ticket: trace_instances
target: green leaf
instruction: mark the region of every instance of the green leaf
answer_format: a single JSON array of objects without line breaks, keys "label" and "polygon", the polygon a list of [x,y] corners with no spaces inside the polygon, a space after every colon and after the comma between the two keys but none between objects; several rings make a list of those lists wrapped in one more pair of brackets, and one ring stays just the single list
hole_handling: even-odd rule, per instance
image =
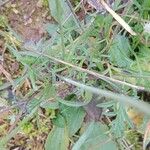
[{"label": "green leaf", "polygon": [[48,109],[58,109],[59,107],[59,103],[54,101],[47,101],[42,103],[39,105],[43,108]]},{"label": "green leaf", "polygon": [[94,127],[94,121],[93,123],[92,121],[86,130],[83,134],[75,144],[72,149],[73,150],[79,150],[89,136],[92,132]]},{"label": "green leaf", "polygon": [[68,131],[70,136],[73,135],[78,131],[82,124],[85,116],[85,110],[84,112],[83,108],[79,107],[81,108],[71,107],[70,107],[63,105],[61,106],[62,114],[64,117],[65,117],[67,125]]},{"label": "green leaf", "polygon": [[77,24],[75,22],[77,21],[74,19],[75,18],[71,16],[68,18],[69,15],[72,14],[72,13],[66,1],[64,0],[48,0],[49,4],[49,8],[52,16],[57,22],[67,29],[67,31],[70,31],[77,27]]},{"label": "green leaf", "polygon": [[136,71],[139,72],[140,71],[139,68],[140,65],[140,68],[142,71],[144,75],[144,72],[148,72],[149,74],[150,70],[150,56],[149,58],[150,54],[150,49],[148,47],[144,46],[141,46],[139,47],[140,51],[138,53],[137,58],[138,58],[139,66],[137,65],[137,62],[136,61],[132,63],[131,68],[131,69]]},{"label": "green leaf", "polygon": [[106,108],[111,107],[117,102],[113,101],[106,101],[108,102],[104,102],[96,105],[97,107]]},{"label": "green leaf", "polygon": [[72,149],[73,150],[89,150],[87,149],[92,150],[116,150],[117,148],[116,143],[113,141],[112,140],[109,136],[107,132],[108,132],[108,129],[106,125],[101,124],[98,122],[91,122],[87,128],[86,128],[84,133],[81,135],[79,139],[75,144]]},{"label": "green leaf", "polygon": [[44,99],[48,99],[56,97],[56,90],[54,86],[48,82],[45,84],[45,86],[43,91],[43,95]]},{"label": "green leaf", "polygon": [[149,15],[150,17],[149,12],[150,8],[149,10],[150,6],[150,1],[148,0],[144,0],[143,3],[142,7],[143,9],[143,18],[145,19],[149,19]]},{"label": "green leaf", "polygon": [[126,130],[127,125],[131,128],[135,127],[134,126],[130,119],[129,118],[124,107],[121,103],[119,103],[119,107],[117,113],[116,119],[112,121],[112,125],[111,130],[114,135],[116,138],[120,138],[124,135],[124,131]]},{"label": "green leaf", "polygon": [[65,1],[66,0],[48,0],[49,4],[49,7],[52,17],[54,17],[55,20],[60,23],[61,22],[62,23],[70,13],[71,13],[69,8]]},{"label": "green leaf", "polygon": [[[134,61],[131,66],[131,68],[130,66],[131,70],[133,70],[138,74],[135,76],[139,77],[138,76],[142,75],[145,76],[149,76],[150,74],[150,49],[148,47],[144,46],[139,46],[139,51],[137,55],[138,64],[137,61]],[[140,79],[136,78],[135,80],[131,80],[135,83],[134,84],[142,86],[144,86],[144,87],[149,89],[150,87],[150,78],[148,77],[144,78],[145,77],[141,78],[138,78]],[[127,77],[127,82],[128,80],[130,81],[129,77],[128,79]]]},{"label": "green leaf", "polygon": [[58,101],[59,102],[67,106],[76,107],[80,107],[88,104],[89,102],[90,101],[82,102],[76,101],[72,101],[64,100],[58,97],[57,99]]},{"label": "green leaf", "polygon": [[39,106],[41,102],[41,100],[39,99],[33,99],[31,100],[27,103],[27,104],[26,108],[28,113],[32,112],[33,109],[37,107],[39,107]]},{"label": "green leaf", "polygon": [[110,59],[113,64],[118,66],[121,67],[125,67],[129,66],[132,62],[133,61],[129,58],[131,53],[131,47],[130,47],[128,39],[124,36],[120,35],[117,35],[114,39],[110,48],[109,55],[110,53]]},{"label": "green leaf", "polygon": [[53,127],[53,128],[49,134],[46,141],[45,146],[45,150],[68,150],[69,142],[69,138],[65,128]]},{"label": "green leaf", "polygon": [[49,34],[49,35],[53,36],[54,33],[55,35],[58,29],[58,25],[54,24],[47,23],[44,27],[45,27],[45,29]]},{"label": "green leaf", "polygon": [[30,69],[28,71],[29,77],[34,91],[35,89],[35,92],[38,88],[36,85],[36,75],[35,71],[31,68],[27,68]]},{"label": "green leaf", "polygon": [[58,23],[60,19],[62,17],[63,17],[64,12],[63,9],[63,0],[49,0],[48,3],[49,1],[49,6],[51,13],[52,17],[54,17],[54,18]]},{"label": "green leaf", "polygon": [[59,114],[56,116],[57,117],[52,120],[53,124],[61,128],[64,128],[65,126],[65,120],[63,116]]}]

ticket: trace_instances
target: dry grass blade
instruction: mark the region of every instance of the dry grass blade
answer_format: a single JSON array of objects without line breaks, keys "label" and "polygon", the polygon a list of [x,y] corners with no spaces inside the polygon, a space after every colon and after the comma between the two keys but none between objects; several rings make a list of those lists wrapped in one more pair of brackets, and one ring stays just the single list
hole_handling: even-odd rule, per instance
[{"label": "dry grass blade", "polygon": [[3,73],[10,83],[13,83],[13,81],[10,74],[6,71],[2,65],[0,63],[0,73]]},{"label": "dry grass blade", "polygon": [[103,6],[113,17],[114,18],[118,21],[123,28],[127,30],[130,34],[135,36],[136,35],[137,35],[125,21],[116,13],[110,8],[104,0],[99,0],[99,1]]}]

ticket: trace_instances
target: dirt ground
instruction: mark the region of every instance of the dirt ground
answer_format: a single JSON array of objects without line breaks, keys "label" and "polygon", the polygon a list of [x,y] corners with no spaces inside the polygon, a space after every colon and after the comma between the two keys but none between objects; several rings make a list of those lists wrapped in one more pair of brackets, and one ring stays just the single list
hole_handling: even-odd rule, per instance
[{"label": "dirt ground", "polygon": [[44,35],[43,24],[50,21],[51,19],[50,14],[49,16],[49,11],[46,7],[45,5],[43,8],[42,2],[41,0],[37,1],[38,0],[22,0],[16,1],[18,0],[14,0],[10,3],[8,3],[4,6],[6,7],[1,8],[1,14],[5,14],[7,16],[9,24],[18,34],[20,34],[24,41],[31,41],[29,40],[36,42]]}]

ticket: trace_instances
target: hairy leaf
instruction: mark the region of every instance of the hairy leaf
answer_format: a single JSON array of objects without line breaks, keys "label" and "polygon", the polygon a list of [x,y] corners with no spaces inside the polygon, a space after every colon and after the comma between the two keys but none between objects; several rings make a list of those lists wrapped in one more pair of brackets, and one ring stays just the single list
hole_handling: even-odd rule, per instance
[{"label": "hairy leaf", "polygon": [[69,140],[67,132],[65,128],[55,127],[54,127],[49,134],[46,141],[45,146],[45,150],[68,150]]},{"label": "hairy leaf", "polygon": [[78,149],[83,150],[116,150],[117,148],[116,144],[112,140],[107,133],[108,131],[108,130],[107,126],[104,125],[97,122],[91,122],[87,128],[86,128],[84,133],[83,133],[79,139],[75,144],[72,149],[73,150],[80,150]]},{"label": "hairy leaf", "polygon": [[118,107],[116,119],[112,121],[112,125],[111,130],[113,134],[114,134],[116,138],[119,138],[123,136],[124,132],[126,129],[126,128],[128,124],[130,128],[133,128],[134,127],[133,124],[129,118],[125,110],[124,106],[123,106],[120,102]]},{"label": "hairy leaf", "polygon": [[117,36],[116,36],[112,43],[112,44],[110,48],[109,55],[110,53],[110,59],[112,63],[120,67],[125,67],[129,66],[132,62],[133,61],[129,58],[131,53],[131,47],[130,47],[128,39],[124,36],[119,35]]},{"label": "hairy leaf", "polygon": [[62,114],[64,117],[65,117],[68,130],[70,136],[75,134],[80,128],[82,124],[83,120],[85,116],[85,112],[84,112],[83,108],[79,107],[79,108],[74,107],[70,107],[63,105],[61,106]]}]

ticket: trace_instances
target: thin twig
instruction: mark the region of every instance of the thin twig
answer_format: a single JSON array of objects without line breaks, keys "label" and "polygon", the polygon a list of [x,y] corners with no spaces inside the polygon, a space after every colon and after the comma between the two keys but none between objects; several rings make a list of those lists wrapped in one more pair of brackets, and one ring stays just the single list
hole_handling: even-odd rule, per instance
[{"label": "thin twig", "polygon": [[10,74],[6,71],[2,65],[0,63],[0,73],[3,73],[8,80],[9,82],[13,84],[13,81]]},{"label": "thin twig", "polygon": [[61,18],[61,7],[59,6],[59,2],[60,1],[56,0],[56,8],[57,12],[58,20],[60,31],[61,43],[62,53],[63,59],[65,56],[65,50],[64,37],[63,28]]},{"label": "thin twig", "polygon": [[81,30],[83,33],[84,31],[84,30],[79,20],[76,15],[72,6],[72,5],[69,0],[66,0],[67,4],[69,7],[73,17],[74,17],[74,19],[76,23]]},{"label": "thin twig", "polygon": [[117,20],[123,28],[127,30],[130,34],[135,36],[136,35],[137,35],[131,28],[118,14],[112,10],[104,0],[99,0],[99,1],[102,5],[113,17],[113,18]]},{"label": "thin twig", "polygon": [[126,96],[122,94],[115,93],[107,90],[99,89],[94,87],[88,86],[84,84],[77,82],[71,79],[56,75],[60,78],[60,79],[68,83],[78,87],[85,90],[93,93],[94,94],[100,95],[105,97],[107,98],[111,98],[115,100],[116,101],[118,101],[130,106],[133,107],[137,108],[138,110],[145,113],[146,114],[150,115],[150,104],[147,103],[139,100],[136,98],[128,96]]},{"label": "thin twig", "polygon": [[32,51],[33,53],[44,56],[56,62],[58,62],[71,67],[78,71],[81,71],[87,73],[103,80],[107,82],[108,82],[108,80],[118,84],[125,85],[138,90],[146,90],[145,87],[139,86],[134,85],[126,82],[122,81],[109,77],[106,76],[92,71],[87,69],[82,68],[80,67],[67,62],[56,58],[43,53],[41,53],[37,51]]}]

